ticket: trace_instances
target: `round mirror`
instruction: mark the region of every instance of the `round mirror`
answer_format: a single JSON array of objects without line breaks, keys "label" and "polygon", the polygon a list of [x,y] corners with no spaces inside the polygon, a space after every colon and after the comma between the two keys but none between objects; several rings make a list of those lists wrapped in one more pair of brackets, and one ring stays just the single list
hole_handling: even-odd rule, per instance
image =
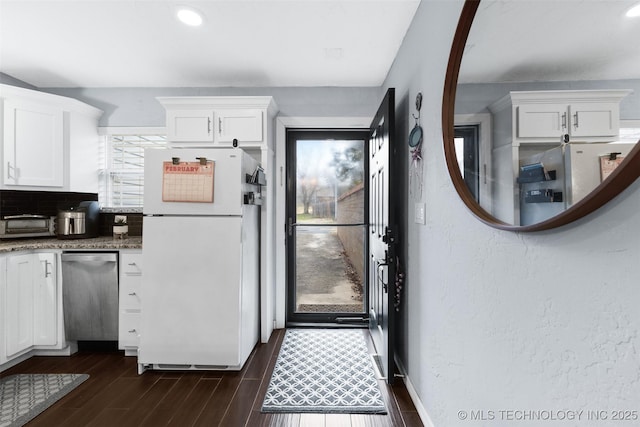
[{"label": "round mirror", "polygon": [[455,188],[465,203],[480,220],[496,228],[523,231],[538,231],[565,225],[599,208],[622,191],[640,176],[640,58],[640,17],[632,18],[624,14],[640,0],[573,2],[542,2],[530,0],[467,0],[464,5],[450,54],[443,99],[443,129],[446,161]]}]

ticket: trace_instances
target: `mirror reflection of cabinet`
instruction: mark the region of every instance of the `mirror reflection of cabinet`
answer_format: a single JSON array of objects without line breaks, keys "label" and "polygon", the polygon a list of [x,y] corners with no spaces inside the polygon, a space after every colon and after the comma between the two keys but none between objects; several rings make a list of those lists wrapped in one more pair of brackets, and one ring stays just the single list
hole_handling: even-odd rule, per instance
[{"label": "mirror reflection of cabinet", "polygon": [[[576,175],[592,177],[599,174],[598,157],[594,154],[588,161],[577,164],[566,158],[563,143],[580,144],[608,143],[617,139],[619,132],[619,105],[621,100],[632,92],[631,90],[558,90],[554,91],[519,91],[510,93],[489,107],[493,115],[493,154],[505,160],[494,163],[493,175],[494,193],[500,196],[494,198],[493,214],[500,220],[516,225],[528,225],[543,221],[557,215],[576,202],[588,192],[584,190],[587,184],[576,183],[577,179],[565,170],[572,170]],[[520,167],[541,162],[548,169],[558,173],[552,185],[546,182],[535,185],[519,183]],[[602,154],[618,150],[601,145]],[[571,193],[572,188],[580,188],[580,195]],[[535,200],[550,202],[540,206]],[[597,186],[588,184],[590,191]]]},{"label": "mirror reflection of cabinet", "polygon": [[[541,231],[565,225],[593,212],[620,193],[640,176],[640,146],[638,138],[619,138],[635,145],[611,174],[577,203],[569,205],[555,216],[534,224],[522,225],[513,219],[519,206],[514,183],[514,170],[518,169],[524,149],[539,150],[546,144],[548,150],[558,145],[565,134],[572,141],[594,143],[615,139],[610,137],[616,134],[616,105],[610,106],[603,100],[588,105],[565,100],[547,101],[544,112],[549,115],[536,113],[538,120],[528,121],[519,127],[509,111],[503,119],[509,124],[500,123],[500,118],[492,114],[492,136],[502,128],[502,145],[481,136],[477,141],[480,154],[489,151],[490,162],[480,160],[479,172],[490,186],[489,197],[478,197],[469,188],[465,180],[466,171],[459,167],[454,125],[458,125],[458,117],[487,113],[489,105],[513,91],[633,89],[634,93],[624,98],[619,106],[619,118],[625,122],[637,121],[640,117],[640,69],[636,66],[640,53],[634,41],[640,39],[640,28],[623,13],[637,0],[622,0],[614,8],[609,0],[582,1],[577,10],[574,2],[507,1],[499,0],[465,0],[451,50],[443,94],[443,131],[445,156],[452,183],[464,203],[479,220],[495,228],[517,231]],[[524,113],[543,107],[534,103],[522,109]],[[504,141],[513,140],[514,125],[516,133],[516,146]],[[507,175],[501,183],[500,170]],[[480,134],[486,126],[479,124]],[[512,203],[502,202],[504,196]],[[496,209],[502,205],[504,213]]]},{"label": "mirror reflection of cabinet", "polygon": [[560,142],[565,134],[569,136],[567,142],[578,139],[583,142],[608,142],[616,138],[619,133],[619,106],[621,99],[630,94],[632,90],[600,90],[568,91],[561,90],[557,91],[538,91],[512,92],[489,108],[493,111],[512,106],[514,128],[513,137],[515,142],[523,143]]}]

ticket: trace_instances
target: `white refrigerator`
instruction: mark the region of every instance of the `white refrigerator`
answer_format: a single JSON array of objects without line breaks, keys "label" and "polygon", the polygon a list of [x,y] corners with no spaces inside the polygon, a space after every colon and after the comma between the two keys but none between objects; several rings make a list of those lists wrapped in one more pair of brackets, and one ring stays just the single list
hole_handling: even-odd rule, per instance
[{"label": "white refrigerator", "polygon": [[146,149],[145,154],[145,188],[143,214],[143,276],[141,294],[141,318],[138,356],[139,372],[149,369],[241,369],[258,340],[259,332],[259,205],[246,203],[245,198],[257,193],[256,185],[247,183],[247,175],[253,175],[258,165],[256,161],[240,149],[231,148],[207,149],[176,148],[172,149]]},{"label": "white refrigerator", "polygon": [[[547,171],[554,171],[555,175],[550,180],[520,184],[520,225],[529,225],[543,221],[557,215],[574,205],[594,190],[602,181],[601,158],[610,156],[613,152],[614,157],[625,156],[634,148],[635,144],[623,143],[570,143],[521,158],[520,166],[535,164],[542,164]],[[550,194],[546,201],[533,200],[526,198],[533,192]],[[553,193],[558,195],[552,199]]]}]

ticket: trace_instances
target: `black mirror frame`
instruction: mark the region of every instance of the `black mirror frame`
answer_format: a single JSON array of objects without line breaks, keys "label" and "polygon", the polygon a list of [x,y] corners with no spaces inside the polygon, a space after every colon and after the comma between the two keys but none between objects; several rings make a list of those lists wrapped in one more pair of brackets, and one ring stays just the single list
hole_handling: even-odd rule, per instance
[{"label": "black mirror frame", "polygon": [[442,111],[442,123],[445,155],[448,171],[457,192],[465,204],[478,219],[489,226],[503,230],[529,232],[548,230],[568,224],[581,218],[597,210],[619,194],[640,176],[640,140],[612,174],[587,196],[560,214],[540,223],[524,226],[518,226],[505,223],[497,219],[483,209],[476,201],[467,187],[459,169],[456,157],[454,141],[454,128],[455,100],[458,78],[464,50],[473,20],[481,0],[465,0],[452,45],[444,85]]}]

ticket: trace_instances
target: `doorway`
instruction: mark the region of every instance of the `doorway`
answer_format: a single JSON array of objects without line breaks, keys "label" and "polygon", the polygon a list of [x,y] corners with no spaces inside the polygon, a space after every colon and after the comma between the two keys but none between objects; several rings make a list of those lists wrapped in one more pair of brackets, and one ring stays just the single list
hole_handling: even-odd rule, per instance
[{"label": "doorway", "polygon": [[287,324],[316,323],[334,323],[364,324],[368,288],[366,262],[367,242],[368,187],[366,178],[368,174],[368,130],[336,129],[309,130],[289,129],[286,135],[287,170],[286,177],[286,211],[287,297],[286,318]]},{"label": "doorway", "polygon": [[460,170],[464,180],[476,201],[480,203],[480,165],[479,138],[480,125],[456,125],[454,128],[454,140],[456,153]]}]

